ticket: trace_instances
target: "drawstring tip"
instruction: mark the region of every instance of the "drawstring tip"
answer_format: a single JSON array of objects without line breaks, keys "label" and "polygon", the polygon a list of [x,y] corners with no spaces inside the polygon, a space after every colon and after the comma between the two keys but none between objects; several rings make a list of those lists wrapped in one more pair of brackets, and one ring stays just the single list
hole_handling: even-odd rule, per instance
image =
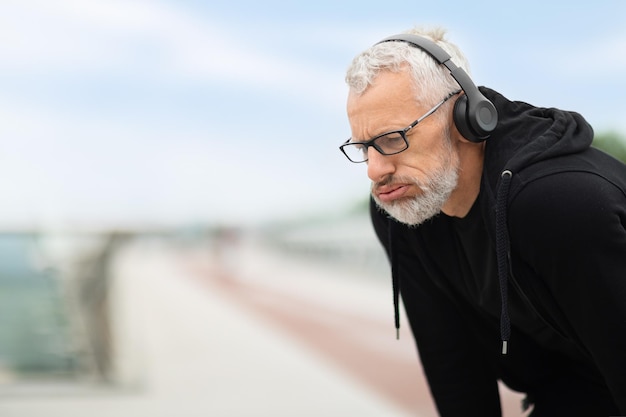
[{"label": "drawstring tip", "polygon": [[508,351],[508,341],[504,340],[502,342],[502,355],[506,355]]},{"label": "drawstring tip", "polygon": [[399,331],[399,328],[396,328],[396,340],[399,340],[399,333],[400,335]]}]

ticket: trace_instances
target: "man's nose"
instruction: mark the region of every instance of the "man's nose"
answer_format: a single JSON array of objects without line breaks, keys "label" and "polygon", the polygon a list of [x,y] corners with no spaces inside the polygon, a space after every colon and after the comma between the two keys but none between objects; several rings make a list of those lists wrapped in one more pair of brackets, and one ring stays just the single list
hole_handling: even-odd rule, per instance
[{"label": "man's nose", "polygon": [[379,182],[386,177],[394,173],[395,167],[392,157],[383,155],[377,151],[374,147],[369,147],[368,152],[367,170],[369,179],[374,182]]}]

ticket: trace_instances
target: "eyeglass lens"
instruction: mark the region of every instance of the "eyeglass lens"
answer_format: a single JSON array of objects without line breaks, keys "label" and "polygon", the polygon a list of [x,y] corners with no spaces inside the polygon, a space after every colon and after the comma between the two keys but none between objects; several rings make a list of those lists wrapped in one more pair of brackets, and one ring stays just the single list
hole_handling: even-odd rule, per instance
[{"label": "eyeglass lens", "polygon": [[344,146],[343,149],[349,159],[355,162],[362,162],[367,160],[368,158],[367,152],[369,147],[372,146],[379,152],[384,155],[390,155],[401,152],[407,148],[407,144],[403,136],[403,132],[400,131],[396,132],[392,132],[376,138],[366,144],[360,143],[349,143]]}]

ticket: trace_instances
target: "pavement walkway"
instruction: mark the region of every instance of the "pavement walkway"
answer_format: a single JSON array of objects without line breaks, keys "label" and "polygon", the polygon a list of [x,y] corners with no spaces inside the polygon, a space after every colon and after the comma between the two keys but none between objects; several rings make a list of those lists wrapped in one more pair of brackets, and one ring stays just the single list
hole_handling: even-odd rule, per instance
[{"label": "pavement walkway", "polygon": [[[117,387],[31,387],[0,396],[0,417],[208,417],[306,417],[310,416],[435,417],[435,413],[419,365],[405,317],[400,341],[396,340],[392,317],[391,295],[387,281],[299,259],[288,259],[254,244],[241,246],[230,262],[219,262],[206,250],[180,250],[154,242],[132,246],[123,252],[115,264],[114,308],[113,312],[117,358]],[[519,396],[504,391],[505,417],[519,417]]]}]

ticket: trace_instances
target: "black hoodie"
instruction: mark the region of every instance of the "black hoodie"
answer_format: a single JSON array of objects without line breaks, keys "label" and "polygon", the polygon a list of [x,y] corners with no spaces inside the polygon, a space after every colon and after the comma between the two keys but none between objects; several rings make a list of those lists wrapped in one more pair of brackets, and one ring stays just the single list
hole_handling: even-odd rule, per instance
[{"label": "black hoodie", "polygon": [[[522,102],[512,102],[492,90],[480,88],[500,112],[498,126],[486,143],[480,195],[468,215],[462,219],[448,217],[443,213],[415,228],[394,221],[372,202],[371,211],[374,228],[391,261],[397,326],[398,292],[401,295],[433,397],[442,416],[500,416],[497,382],[499,378],[513,389],[525,393],[539,405],[561,401],[556,415],[626,415],[626,166],[591,146],[594,131],[580,115],[555,109],[538,108]],[[500,341],[508,342],[508,352],[503,356]]]}]

